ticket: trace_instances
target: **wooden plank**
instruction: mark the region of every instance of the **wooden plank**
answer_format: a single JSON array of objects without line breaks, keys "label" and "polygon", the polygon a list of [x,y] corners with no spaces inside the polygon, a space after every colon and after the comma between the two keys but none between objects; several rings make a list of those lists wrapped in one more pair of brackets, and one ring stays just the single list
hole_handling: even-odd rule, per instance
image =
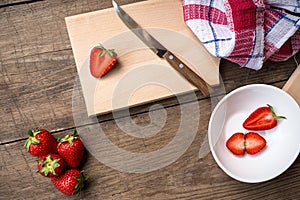
[{"label": "wooden plank", "polygon": [[[55,131],[75,126],[72,119],[72,89],[76,75],[76,69],[66,28],[64,18],[67,16],[104,8],[111,6],[111,2],[105,1],[92,0],[86,1],[73,1],[63,2],[59,0],[37,2],[30,4],[21,4],[4,8],[0,8],[0,26],[2,27],[0,37],[0,91],[1,95],[0,99],[1,107],[0,111],[1,121],[1,126],[3,133],[0,137],[0,144],[20,139],[26,137],[26,130],[38,126],[46,127],[50,130]],[[131,0],[127,0],[122,3],[131,3]]]},{"label": "wooden plank", "polygon": [[[54,0],[50,2],[38,2],[34,4],[9,7],[1,10],[0,15],[0,23],[3,28],[0,35],[0,101],[1,107],[0,112],[1,126],[0,143],[8,143],[18,140],[23,139],[27,137],[27,130],[39,126],[44,127],[53,132],[74,127],[72,112],[72,99],[73,85],[77,75],[76,68],[69,41],[65,24],[64,17],[77,14],[81,12],[87,12],[111,6],[109,1],[80,1],[62,2],[58,0]],[[228,61],[222,60],[220,67],[221,75],[225,84],[227,92],[240,86],[253,83],[263,83],[271,84],[283,80],[287,80],[296,67],[292,58],[287,61],[278,63],[267,62],[261,71],[255,71],[242,68]],[[132,114],[147,112],[151,104],[131,109]],[[170,106],[178,104],[175,98],[158,102],[165,106]],[[112,115],[108,114],[99,120],[108,120],[112,119]],[[127,0],[121,3],[130,3],[135,2]],[[202,99],[202,95],[198,95],[198,99]],[[299,62],[299,53],[296,58]]]},{"label": "wooden plank", "polygon": [[[192,91],[196,88],[190,85],[177,74],[175,70],[171,68],[167,62],[159,58],[134,35],[128,29],[121,21],[118,17],[113,8],[67,17],[66,22],[75,59],[77,68],[82,86],[86,104],[89,115],[100,115],[118,109],[129,106],[130,107],[150,102],[169,97],[173,95]],[[188,65],[210,85],[219,85],[219,59],[211,55],[200,42],[184,22],[182,11],[182,1],[167,0],[163,1],[157,0],[152,0],[128,5],[123,7],[142,27],[146,28],[159,41],[168,49],[178,55],[188,63]],[[118,63],[112,73],[100,79],[96,79],[90,75],[88,58],[92,47],[100,43],[102,43],[106,48],[113,49],[119,54]],[[113,99],[126,99],[126,101],[117,105],[113,104]],[[127,89],[132,94],[127,102]],[[122,85],[126,85],[126,88],[119,89]],[[130,90],[131,86],[136,88]],[[131,75],[133,78],[126,78]]]},{"label": "wooden plank", "polygon": [[[0,48],[1,62],[10,59],[21,58],[49,52],[61,51],[62,50],[71,49],[71,47],[64,18],[70,16],[102,9],[107,8],[112,6],[110,1],[88,0],[79,0],[69,1],[54,0],[50,1],[40,1],[30,4],[23,4],[2,8],[0,14],[0,24],[1,28],[0,41],[1,50]],[[123,3],[129,3],[136,2],[135,0],[124,0]]]},{"label": "wooden plank", "polygon": [[[37,126],[48,128],[57,136],[63,135],[69,132],[74,125],[72,116],[71,103],[73,82],[76,76],[76,69],[65,28],[64,17],[75,14],[87,12],[111,6],[109,1],[87,0],[64,1],[54,0],[39,3],[0,8],[0,22],[2,29],[0,35],[0,117],[1,121],[0,148],[0,174],[1,178],[0,187],[1,199],[68,199],[51,185],[50,180],[42,177],[35,173],[36,167],[35,158],[26,153],[23,147],[28,129]],[[203,113],[196,138],[184,155],[171,165],[160,170],[143,174],[122,173],[99,162],[93,155],[88,153],[86,157],[86,163],[82,166],[91,176],[86,188],[80,197],[73,197],[76,199],[205,199],[300,199],[299,187],[300,169],[300,162],[299,157],[295,162],[285,173],[273,180],[265,183],[255,184],[245,184],[235,181],[227,176],[218,167],[210,154],[202,159],[198,159],[199,148],[205,134],[209,113]],[[289,61],[280,63],[266,63],[263,69],[257,72],[246,69],[241,69],[236,65],[223,60],[221,64],[221,74],[228,92],[237,87],[252,83],[262,83],[273,84],[281,88],[296,67],[291,58]],[[111,116],[107,116],[101,124],[108,131],[108,136],[113,143],[129,151],[148,152],[158,149],[172,139],[178,112],[177,101],[172,99],[162,102],[169,107],[167,110],[168,116],[172,116],[163,132],[148,140],[136,139],[121,133]],[[134,120],[141,125],[146,126],[149,122],[147,106],[133,109]],[[209,106],[209,101],[204,99],[199,95],[199,105]],[[126,0],[121,3],[127,3],[136,2]]]},{"label": "wooden plank", "polygon": [[[90,179],[80,197],[75,197],[75,199],[184,199],[188,200],[193,199],[223,199],[227,200],[236,199],[263,199],[267,196],[271,199],[300,199],[300,193],[295,191],[299,190],[300,172],[300,159],[298,158],[295,162],[285,173],[274,179],[265,183],[253,184],[246,184],[236,181],[229,177],[218,167],[211,154],[201,159],[197,158],[200,146],[204,138],[210,114],[209,112],[204,112],[199,123],[199,130],[194,140],[188,149],[177,161],[166,167],[158,170],[146,173],[126,173],[115,170],[98,161],[93,154],[87,153],[85,163],[80,167],[90,174]],[[44,198],[57,199],[67,198],[55,189],[47,178],[42,177],[36,173],[36,159],[27,153],[23,148],[24,141],[17,141],[9,144],[0,145],[0,175],[2,179],[0,186],[1,197],[4,199],[18,198],[29,199],[42,199]],[[161,148],[171,140],[177,130],[178,114],[178,107],[173,107],[166,110],[168,117],[166,127],[160,133],[149,139],[140,139],[134,138],[122,133],[113,121],[102,122],[101,125],[108,135],[107,136],[112,143],[127,151],[147,153]],[[148,125],[148,113],[140,115],[136,120],[137,123],[142,126]],[[204,111],[209,110],[210,104],[209,99],[199,102],[200,109]],[[71,129],[55,134],[56,138],[61,136],[70,133]]]},{"label": "wooden plank", "polygon": [[42,1],[40,0],[2,0],[0,3],[0,8],[8,7],[11,6],[15,6],[19,5],[26,4],[34,3],[38,1]]},{"label": "wooden plank", "polygon": [[0,137],[1,143],[17,140],[26,136],[27,129],[31,129],[37,127],[46,127],[51,130],[63,129],[74,126],[72,115],[72,96],[74,81],[74,77],[76,77],[76,71],[74,67],[73,59],[71,51],[67,51],[63,53],[59,52],[47,53],[34,56],[29,56],[23,59],[11,60],[2,62],[1,68],[3,73],[0,82],[1,88],[0,92],[1,96],[0,100],[1,104],[0,117],[1,128],[3,132]]},{"label": "wooden plank", "polygon": [[[0,79],[1,85],[0,96],[0,100],[2,107],[0,110],[1,128],[3,132],[0,136],[1,143],[9,142],[27,137],[27,130],[39,126],[44,127],[52,131],[67,129],[74,126],[72,110],[72,96],[74,83],[76,76],[75,66],[71,50],[31,56],[24,59],[19,59],[2,62],[1,68],[3,73],[3,78]],[[271,84],[283,80],[287,80],[295,68],[293,59],[282,63],[266,63],[263,69],[257,72],[247,69],[242,69],[237,66],[227,61],[222,61],[220,69],[225,86],[226,93],[234,89],[243,85],[254,83],[264,83]],[[150,104],[131,109],[132,114],[147,112]],[[167,107],[178,104],[176,98],[157,102]],[[113,115],[109,114],[99,118],[100,121],[113,119]],[[199,93],[198,100],[203,99]],[[239,76],[235,76],[238,72]]]}]

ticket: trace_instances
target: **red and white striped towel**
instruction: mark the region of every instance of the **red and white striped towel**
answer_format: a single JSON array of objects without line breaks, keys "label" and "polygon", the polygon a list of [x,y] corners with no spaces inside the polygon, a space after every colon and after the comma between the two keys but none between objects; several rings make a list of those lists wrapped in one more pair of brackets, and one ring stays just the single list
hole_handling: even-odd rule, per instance
[{"label": "red and white striped towel", "polygon": [[266,60],[279,61],[284,61],[297,53],[300,48],[300,0],[205,0],[183,0],[184,19],[186,23],[208,50],[212,54],[218,57],[227,59],[238,64],[243,67],[251,68],[256,70],[260,69]]}]

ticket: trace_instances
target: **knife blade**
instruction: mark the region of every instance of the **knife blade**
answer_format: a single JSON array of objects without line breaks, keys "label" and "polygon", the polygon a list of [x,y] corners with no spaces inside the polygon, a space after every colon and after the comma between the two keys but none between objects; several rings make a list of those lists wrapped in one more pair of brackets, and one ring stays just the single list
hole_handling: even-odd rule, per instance
[{"label": "knife blade", "polygon": [[165,47],[149,33],[143,28],[131,17],[113,0],[112,3],[115,11],[124,24],[145,44],[159,57],[166,60],[174,69],[188,81],[193,85],[200,90],[205,97],[208,97],[212,91],[212,88],[197,74],[192,70],[173,53]]}]

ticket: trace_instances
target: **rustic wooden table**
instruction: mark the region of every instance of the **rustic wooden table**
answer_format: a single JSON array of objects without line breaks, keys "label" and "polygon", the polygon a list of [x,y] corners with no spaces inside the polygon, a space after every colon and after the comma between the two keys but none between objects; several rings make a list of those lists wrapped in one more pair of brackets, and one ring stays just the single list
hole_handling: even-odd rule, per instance
[{"label": "rustic wooden table", "polygon": [[[0,84],[1,102],[0,120],[1,124],[0,145],[1,151],[0,166],[1,170],[0,193],[0,199],[61,199],[68,198],[55,189],[49,179],[41,177],[36,171],[36,158],[29,155],[23,147],[25,141],[27,137],[27,130],[38,126],[48,129],[56,138],[71,132],[75,126],[72,110],[72,99],[74,83],[77,73],[73,55],[65,23],[65,17],[111,7],[111,1],[101,0],[72,0],[68,1],[54,0],[1,0],[0,5],[0,63],[1,75]],[[99,161],[87,150],[85,160],[81,167],[90,174],[90,178],[84,189],[78,199],[229,199],[300,199],[300,162],[299,157],[288,170],[273,180],[257,184],[241,183],[227,176],[218,166],[210,153],[199,160],[199,149],[206,136],[209,118],[211,113],[210,100],[197,93],[198,102],[201,107],[201,118],[197,135],[185,153],[168,166],[157,170],[145,173],[126,173],[109,167]],[[150,152],[161,148],[172,140],[178,127],[179,105],[177,101],[172,98],[160,102],[166,109],[168,119],[165,126],[159,134],[147,139],[138,139],[121,133],[110,113],[99,118],[100,124],[106,131],[108,138],[116,145],[126,150],[134,152]],[[294,59],[278,63],[266,62],[262,70],[256,71],[245,69],[225,60],[221,60],[220,71],[227,92],[244,85],[255,83],[263,83],[273,85],[281,88],[297,66]],[[132,118],[137,124],[146,126],[149,122],[149,104],[131,109]],[[120,4],[134,3],[138,0],[121,0]],[[299,54],[295,59],[300,60]]]}]

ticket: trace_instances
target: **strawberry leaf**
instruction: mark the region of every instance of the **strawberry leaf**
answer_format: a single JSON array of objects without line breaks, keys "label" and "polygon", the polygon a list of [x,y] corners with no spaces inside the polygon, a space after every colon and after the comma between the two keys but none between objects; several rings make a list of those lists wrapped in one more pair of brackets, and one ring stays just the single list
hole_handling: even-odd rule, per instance
[{"label": "strawberry leaf", "polygon": [[267,104],[267,105],[270,109],[272,113],[272,116],[276,119],[286,119],[286,117],[282,116],[277,116],[275,112],[273,107],[271,105]]},{"label": "strawberry leaf", "polygon": [[111,58],[113,55],[113,50],[108,50],[108,53]]},{"label": "strawberry leaf", "polygon": [[40,144],[40,140],[38,140],[35,136],[41,131],[37,128],[36,130],[38,131],[29,130],[28,132],[29,136],[24,145],[24,147],[25,147],[28,152],[31,144],[34,145],[38,145]]},{"label": "strawberry leaf", "polygon": [[78,136],[76,128],[75,127],[72,135],[67,135],[63,138],[58,139],[59,143],[59,146],[61,143],[68,142],[69,142],[71,146],[73,145],[73,141],[79,138],[79,136]]},{"label": "strawberry leaf", "polygon": [[75,128],[74,128],[72,136],[77,137],[78,135],[77,129]]},{"label": "strawberry leaf", "polygon": [[73,194],[75,194],[79,195],[81,191],[81,190],[84,186],[84,182],[86,182],[88,180],[89,176],[88,174],[84,174],[84,170],[83,169],[80,173],[80,176],[79,177],[75,177],[75,178],[77,181],[78,182],[75,187],[74,190]]},{"label": "strawberry leaf", "polygon": [[54,175],[56,175],[55,169],[61,166],[60,165],[58,162],[60,161],[60,158],[59,158],[53,160],[50,154],[47,157],[42,160],[38,160],[38,162],[41,166],[41,168],[38,172],[42,173],[46,176],[48,176],[49,172],[53,174]]},{"label": "strawberry leaf", "polygon": [[100,52],[99,57],[101,57],[105,55],[107,51],[106,49],[102,49],[101,54]]},{"label": "strawberry leaf", "polygon": [[28,135],[32,137],[34,137],[34,131],[32,130],[28,130]]}]

